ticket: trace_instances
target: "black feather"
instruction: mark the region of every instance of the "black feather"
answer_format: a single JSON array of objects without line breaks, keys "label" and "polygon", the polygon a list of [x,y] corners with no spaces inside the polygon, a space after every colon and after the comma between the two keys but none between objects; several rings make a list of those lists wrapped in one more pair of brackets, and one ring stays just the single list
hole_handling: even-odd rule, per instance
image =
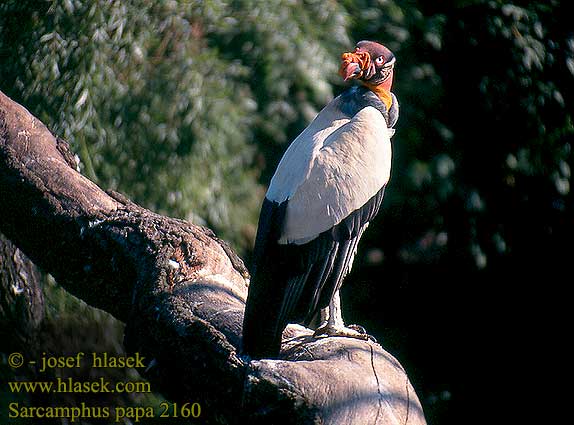
[{"label": "black feather", "polygon": [[399,105],[398,100],[395,95],[391,92],[392,101],[391,106],[388,111],[384,102],[373,92],[365,86],[354,86],[343,92],[339,97],[340,106],[343,113],[351,117],[355,115],[362,109],[369,106],[376,108],[383,116],[389,129],[393,128],[398,119],[399,113]]},{"label": "black feather", "polygon": [[309,242],[301,245],[278,243],[288,201],[279,204],[265,199],[262,207],[254,253],[254,261],[243,327],[243,352],[254,358],[273,358],[278,356],[280,350],[282,332],[288,323],[298,322],[308,324],[321,308],[326,307],[351,267],[357,245],[366,225],[378,212],[384,193],[384,187],[362,207],[354,211],[341,222]]},{"label": "black feather", "polygon": [[254,250],[254,260],[251,272],[251,277],[243,324],[243,351],[255,358],[265,357],[270,353],[279,352],[281,341],[282,328],[277,319],[277,312],[283,302],[285,288],[276,277],[285,260],[280,252],[280,247],[277,242],[280,236],[281,225],[284,219],[287,202],[281,204],[269,200],[265,197],[261,210]]}]

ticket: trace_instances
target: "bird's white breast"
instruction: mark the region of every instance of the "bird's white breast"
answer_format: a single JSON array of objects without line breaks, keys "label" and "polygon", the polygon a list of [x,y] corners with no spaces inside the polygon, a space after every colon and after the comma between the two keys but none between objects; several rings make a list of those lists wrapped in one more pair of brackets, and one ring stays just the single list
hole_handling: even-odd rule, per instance
[{"label": "bird's white breast", "polygon": [[358,112],[350,121],[335,107],[329,109],[330,103],[314,121],[292,144],[283,157],[273,178],[267,195],[268,199],[279,202],[289,200],[279,242],[300,244],[308,242],[340,222],[355,210],[360,208],[388,182],[390,176],[391,160],[391,148],[389,132],[384,119],[380,112],[372,107],[367,107]]}]

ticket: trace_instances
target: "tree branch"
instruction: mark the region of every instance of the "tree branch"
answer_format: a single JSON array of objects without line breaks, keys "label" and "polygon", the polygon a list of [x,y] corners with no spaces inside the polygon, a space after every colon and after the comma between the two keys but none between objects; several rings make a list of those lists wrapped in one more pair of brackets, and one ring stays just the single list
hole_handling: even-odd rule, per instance
[{"label": "tree branch", "polygon": [[311,331],[296,325],[289,326],[284,336],[282,360],[249,361],[238,354],[241,341],[241,327],[247,288],[247,271],[232,249],[208,229],[183,221],[158,215],[140,207],[116,192],[106,192],[76,171],[73,158],[64,142],[55,138],[39,120],[0,91],[0,230],[39,266],[52,274],[63,287],[88,303],[109,312],[126,323],[125,345],[128,350],[155,360],[145,375],[156,389],[175,401],[201,402],[208,417],[217,423],[247,423],[425,424],[421,406],[401,365],[377,343],[341,338],[311,338]]}]

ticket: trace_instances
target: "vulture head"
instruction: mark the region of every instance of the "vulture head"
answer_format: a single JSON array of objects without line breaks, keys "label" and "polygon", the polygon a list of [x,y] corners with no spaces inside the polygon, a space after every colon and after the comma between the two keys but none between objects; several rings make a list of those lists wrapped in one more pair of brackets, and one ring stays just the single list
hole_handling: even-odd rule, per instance
[{"label": "vulture head", "polygon": [[383,86],[386,90],[390,90],[392,83],[395,58],[392,52],[387,48],[381,44],[371,41],[360,41],[356,46],[354,52],[343,53],[341,67],[339,72],[345,81],[352,79],[358,79],[366,85],[370,87]]}]

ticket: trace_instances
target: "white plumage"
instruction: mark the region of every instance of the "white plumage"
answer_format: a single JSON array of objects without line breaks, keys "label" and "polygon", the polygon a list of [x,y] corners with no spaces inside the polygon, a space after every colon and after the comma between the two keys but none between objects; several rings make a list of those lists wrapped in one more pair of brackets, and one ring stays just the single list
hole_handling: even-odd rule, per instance
[{"label": "white plumage", "polygon": [[[352,212],[362,207],[388,182],[390,176],[391,156],[391,145],[385,120],[379,111],[372,107],[365,107],[351,119],[339,119],[330,108],[322,111],[319,116],[292,144],[282,159],[268,191],[267,198],[280,203],[289,199],[279,244],[291,243],[300,244],[309,242],[323,232],[338,224]],[[331,125],[322,130],[323,123],[330,121]]]}]

